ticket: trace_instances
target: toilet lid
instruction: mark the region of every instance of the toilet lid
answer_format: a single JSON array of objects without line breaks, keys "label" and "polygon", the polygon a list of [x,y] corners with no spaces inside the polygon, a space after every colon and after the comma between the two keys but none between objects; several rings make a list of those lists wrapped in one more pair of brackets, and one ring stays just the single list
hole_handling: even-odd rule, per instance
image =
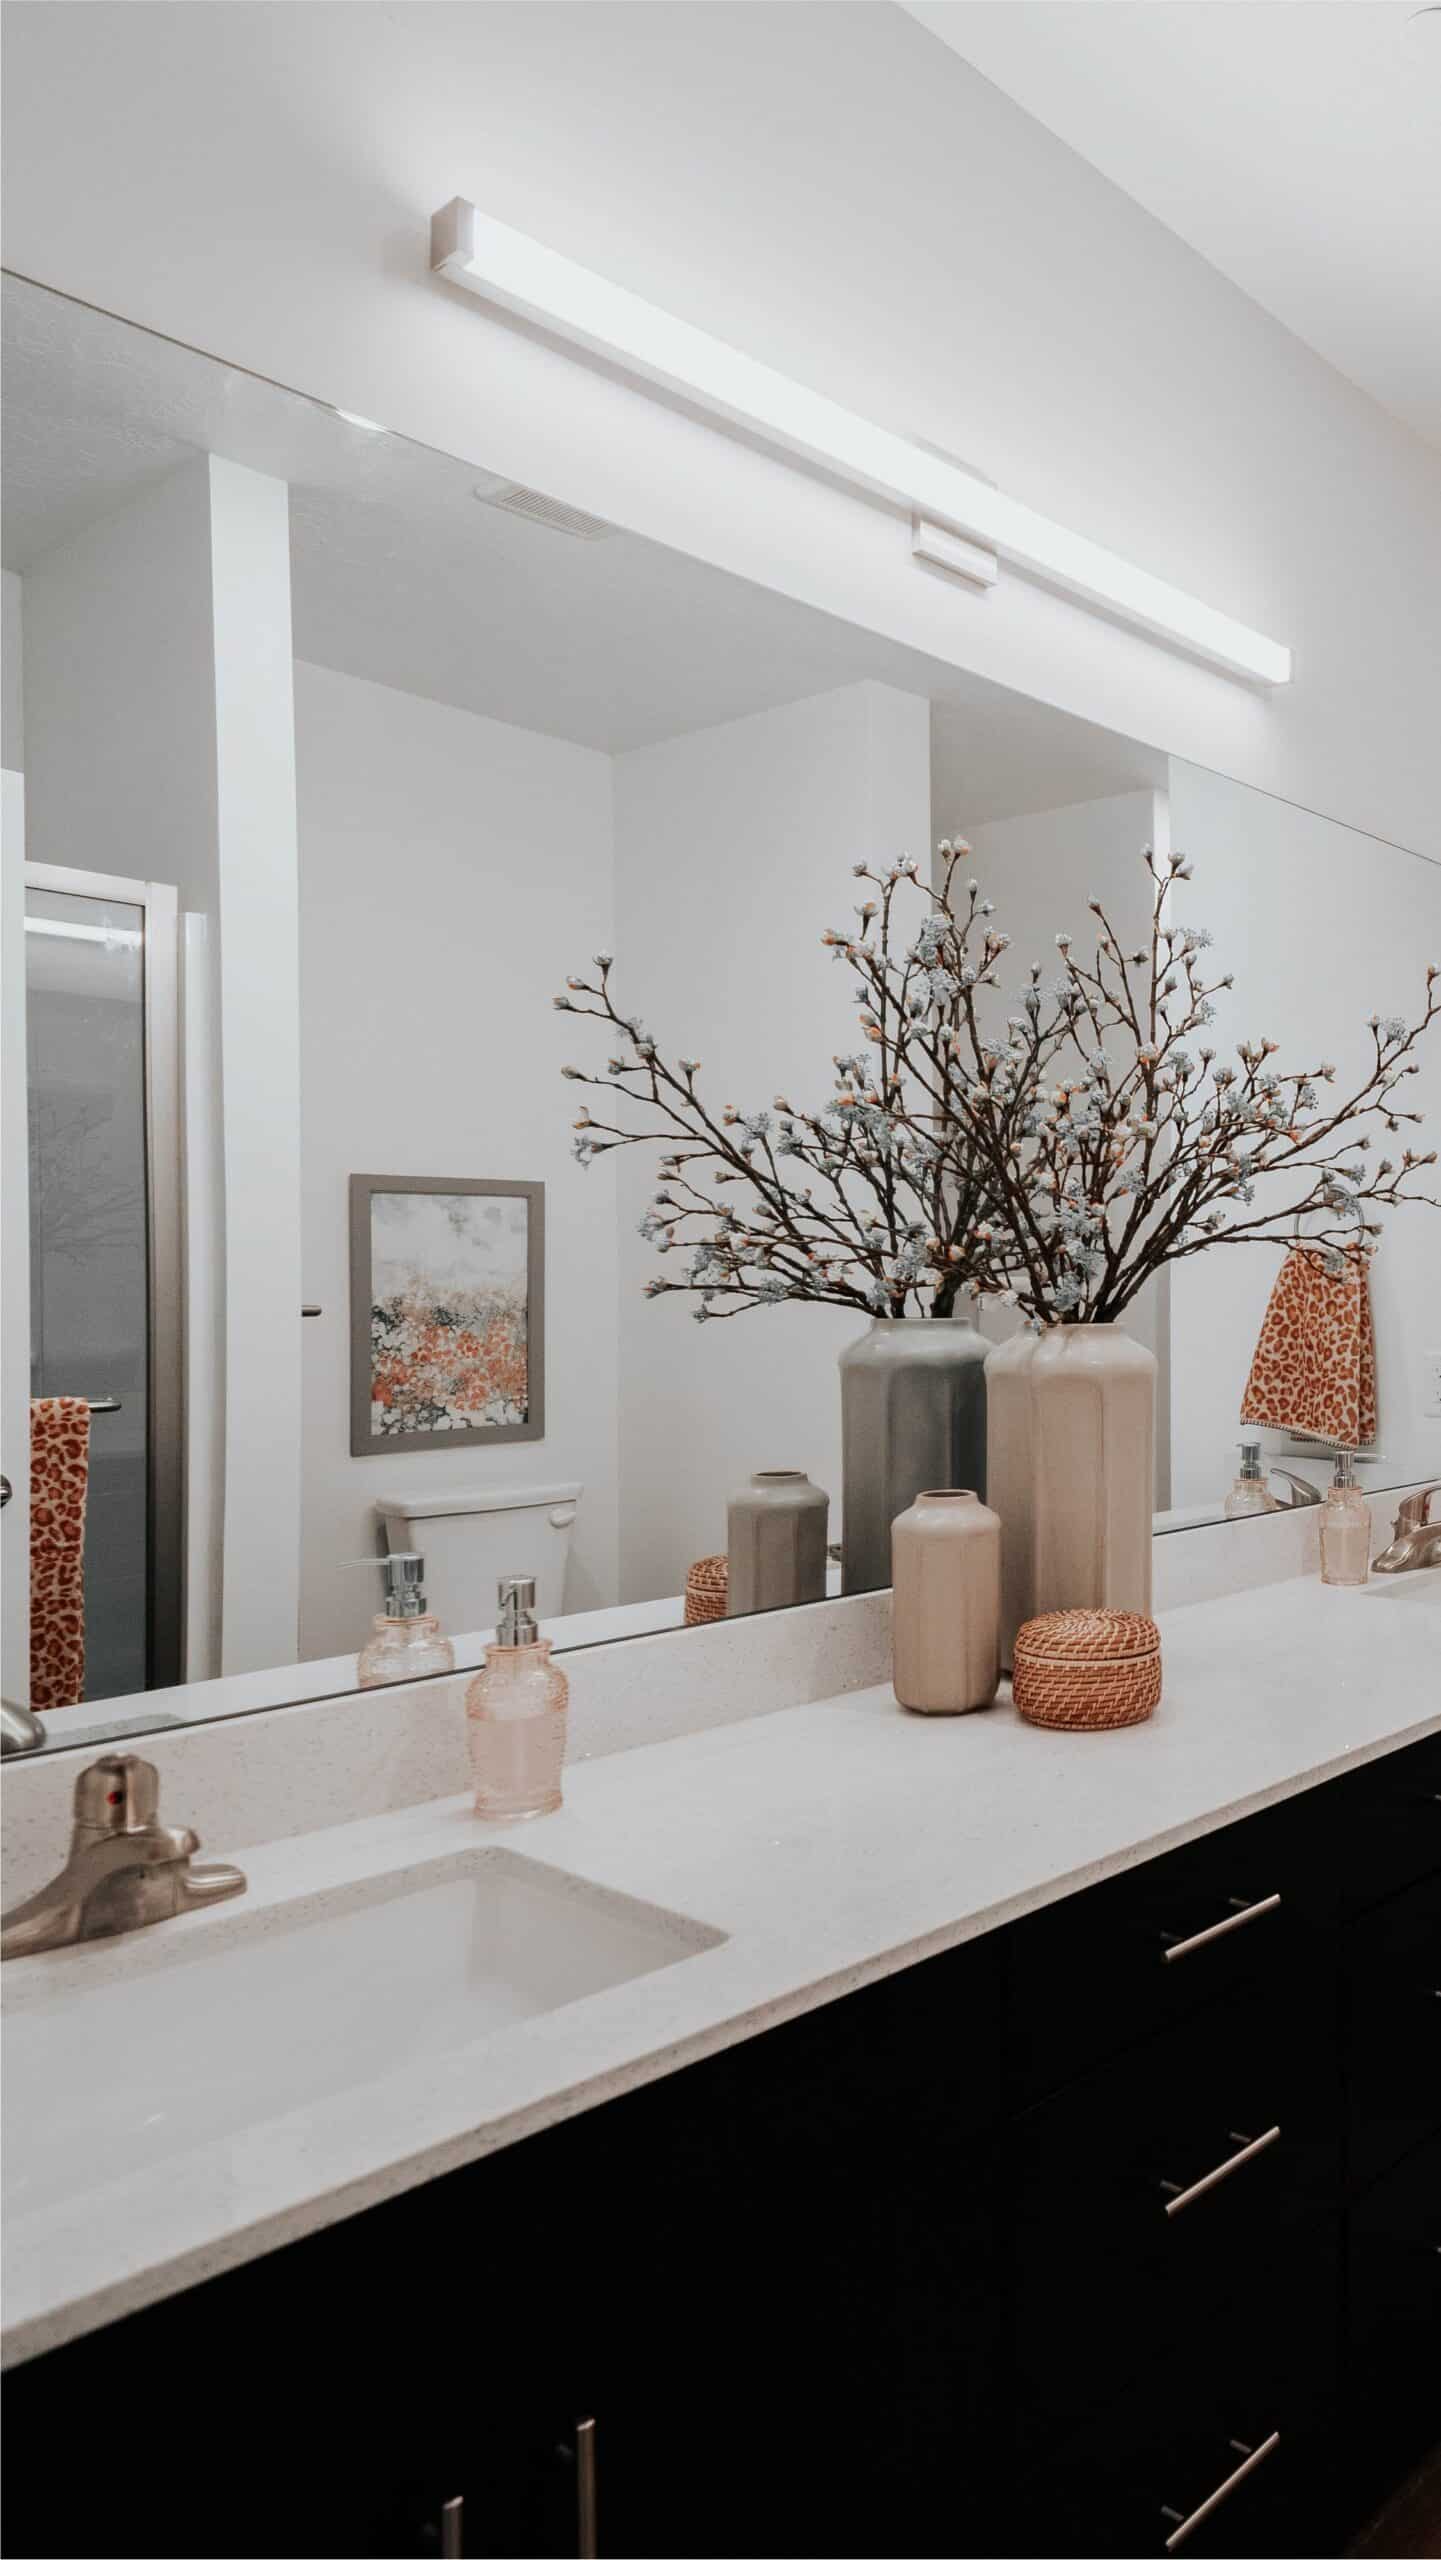
[{"label": "toilet lid", "polygon": [[544,1486],[458,1487],[440,1492],[377,1498],[374,1507],[381,1517],[414,1520],[496,1511],[551,1507],[579,1501],[582,1489],[578,1481]]}]

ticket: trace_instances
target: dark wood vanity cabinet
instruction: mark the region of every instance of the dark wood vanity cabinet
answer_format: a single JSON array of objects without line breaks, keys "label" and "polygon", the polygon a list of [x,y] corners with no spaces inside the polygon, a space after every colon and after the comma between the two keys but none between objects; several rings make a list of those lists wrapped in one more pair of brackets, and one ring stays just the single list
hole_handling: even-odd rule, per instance
[{"label": "dark wood vanity cabinet", "polygon": [[[1441,1741],[1429,1741],[1138,1867],[963,1948],[912,1967],[23,2367],[8,2380],[8,2554],[439,2555],[445,2504],[462,2499],[465,2554],[1052,2554],[1331,2553],[1441,2431]],[[124,2447],[141,2391],[152,2425],[143,2495]],[[80,2411],[100,2423],[85,2462],[73,2457]]]}]

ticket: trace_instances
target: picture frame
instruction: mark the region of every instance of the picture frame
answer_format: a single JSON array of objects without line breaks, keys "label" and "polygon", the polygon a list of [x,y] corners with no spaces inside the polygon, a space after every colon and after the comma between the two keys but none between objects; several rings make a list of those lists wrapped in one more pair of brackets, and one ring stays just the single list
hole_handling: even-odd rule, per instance
[{"label": "picture frame", "polygon": [[354,1174],[349,1183],[351,1320],[350,1443],[352,1456],[381,1458],[399,1451],[456,1449],[540,1439],[544,1436],[544,1183],[490,1179]]}]

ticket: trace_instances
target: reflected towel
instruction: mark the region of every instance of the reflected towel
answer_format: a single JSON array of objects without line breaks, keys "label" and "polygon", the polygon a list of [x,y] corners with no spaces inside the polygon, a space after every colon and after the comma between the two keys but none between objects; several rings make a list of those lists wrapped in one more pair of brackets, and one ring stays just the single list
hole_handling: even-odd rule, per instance
[{"label": "reflected towel", "polygon": [[66,1395],[31,1401],[31,1479],[30,1490],[31,1704],[36,1709],[54,1709],[82,1701],[85,1681],[84,1551],[90,1424],[88,1400]]},{"label": "reflected towel", "polygon": [[1269,1301],[1240,1410],[1241,1422],[1289,1430],[1357,1450],[1375,1442],[1377,1423],[1374,1341],[1366,1253],[1349,1247],[1342,1272],[1328,1273],[1317,1251],[1301,1246],[1288,1249]]}]

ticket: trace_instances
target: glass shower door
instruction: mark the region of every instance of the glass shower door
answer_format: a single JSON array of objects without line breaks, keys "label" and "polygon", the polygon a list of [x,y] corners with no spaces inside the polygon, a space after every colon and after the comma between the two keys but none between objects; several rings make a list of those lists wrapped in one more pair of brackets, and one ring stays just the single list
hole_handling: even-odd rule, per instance
[{"label": "glass shower door", "polygon": [[[26,1016],[30,1170],[30,1319],[32,1396],[84,1396],[90,1404],[90,1462],[84,1547],[85,1697],[95,1700],[141,1690],[176,1673],[163,1662],[175,1596],[157,1591],[157,1568],[171,1545],[156,1512],[155,1246],[157,1149],[175,1149],[176,1132],[157,1127],[152,1073],[156,1004],[166,1011],[166,989],[157,982],[152,887],[93,875],[50,872],[51,881],[85,881],[85,888],[42,885],[44,866],[29,866],[25,902]],[[173,1022],[173,931],[168,1009]],[[175,1166],[159,1187],[173,1191]]]}]

